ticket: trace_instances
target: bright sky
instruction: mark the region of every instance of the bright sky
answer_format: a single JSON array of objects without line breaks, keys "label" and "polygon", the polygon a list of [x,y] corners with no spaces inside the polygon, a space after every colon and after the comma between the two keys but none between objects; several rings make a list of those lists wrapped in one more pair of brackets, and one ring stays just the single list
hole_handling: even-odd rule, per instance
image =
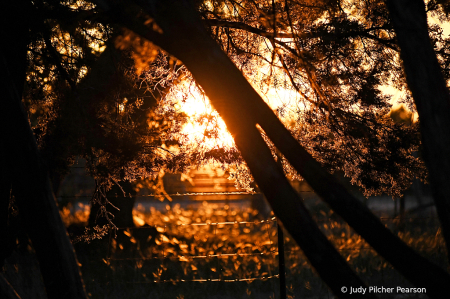
[{"label": "bright sky", "polygon": [[[199,91],[195,84],[191,84],[184,82],[179,85],[167,95],[167,100],[172,102],[189,116],[191,121],[186,124],[181,132],[189,137],[185,141],[185,146],[195,145],[199,145],[207,149],[227,147],[235,147],[234,141],[230,133],[229,133],[223,120],[211,105],[209,99]],[[294,117],[297,106],[300,101],[300,96],[297,92],[280,87],[279,88],[269,87],[263,91],[255,89],[273,110],[282,109],[284,112],[282,118],[287,119]],[[217,136],[205,136],[205,132],[212,131],[216,125],[219,128]],[[259,73],[268,72],[268,68],[262,67]],[[207,115],[211,116],[209,118],[203,117]],[[281,77],[283,75],[280,70]]]},{"label": "bright sky", "polygon": [[[190,120],[183,128],[182,133],[187,135],[188,139],[184,141],[186,146],[195,146],[199,145],[209,149],[227,147],[234,147],[234,141],[227,129],[224,121],[212,107],[206,96],[202,95],[195,85],[184,82],[184,83],[179,84],[177,88],[167,95],[167,99],[172,102],[189,116]],[[215,127],[219,128],[217,136],[205,136],[205,132],[213,131]],[[204,117],[206,116],[211,116],[208,118]]]},{"label": "bright sky", "polygon": [[[380,90],[384,93],[391,96],[392,97],[391,101],[391,105],[392,103],[394,109],[403,104],[399,104],[400,99],[404,97],[405,92],[397,89],[395,87],[386,85],[381,87]],[[428,15],[428,26],[436,24],[439,25],[442,29],[444,38],[447,38],[450,34],[450,23],[446,22],[444,23],[440,21],[435,17]],[[416,111],[413,115],[415,122],[418,118],[418,115]]]},{"label": "bright sky", "polygon": [[[218,114],[211,106],[207,97],[201,94],[195,85],[191,84],[183,83],[174,91],[167,96],[181,108],[191,119],[184,127],[182,132],[188,136],[185,145],[200,145],[208,149],[234,146],[234,141],[231,135],[228,131],[224,122]],[[270,107],[274,110],[282,109],[284,112],[283,118],[288,119],[298,110],[297,104],[303,102],[299,99],[300,95],[297,92],[279,87],[279,88],[268,87],[266,90],[261,91],[255,88]],[[391,95],[393,107],[399,106],[398,102],[405,93],[390,86],[382,86],[380,89],[386,94]],[[450,23],[443,24],[436,18],[429,16],[429,24],[438,24],[443,28],[444,36],[450,35]],[[217,136],[205,136],[205,132],[211,131],[216,126],[219,128]],[[262,65],[258,76],[262,76],[269,71],[268,67]],[[209,119],[202,117],[208,115],[213,116]]]}]

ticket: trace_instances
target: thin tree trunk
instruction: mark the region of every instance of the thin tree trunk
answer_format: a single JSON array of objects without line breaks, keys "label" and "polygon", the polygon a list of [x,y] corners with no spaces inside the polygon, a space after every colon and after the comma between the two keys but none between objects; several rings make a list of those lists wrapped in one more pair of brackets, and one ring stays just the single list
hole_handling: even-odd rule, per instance
[{"label": "thin tree trunk", "polygon": [[444,238],[447,246],[447,250],[449,254],[450,238],[450,105],[450,95],[439,64],[429,38],[426,12],[424,2],[420,0],[388,0],[387,4],[397,37],[397,40],[401,50],[401,56],[408,85],[412,93],[419,116],[423,149],[423,156],[429,172],[429,180],[438,215],[440,219]]},{"label": "thin tree trunk", "polygon": [[11,285],[1,273],[0,274],[0,297],[4,299],[21,299],[20,297]]},{"label": "thin tree trunk", "polygon": [[[266,195],[275,212],[298,243],[302,246],[301,236],[292,232],[292,226],[297,226],[305,215],[299,212],[300,200],[289,193],[290,188],[282,183],[283,179],[270,176],[278,176],[275,166],[271,168],[269,159],[261,153],[267,150],[264,144],[259,142],[252,131],[258,123],[278,148],[319,195],[385,258],[409,280],[416,285],[426,287],[430,296],[436,298],[442,298],[442,294],[450,295],[450,276],[443,270],[416,253],[381,224],[368,208],[355,198],[314,160],[297,142],[222,51],[218,45],[208,36],[199,19],[185,2],[157,1],[148,6],[145,1],[136,1],[154,17],[165,35],[153,33],[125,17],[120,20],[127,27],[158,44],[184,62],[208,96],[225,121],[258,184]],[[309,256],[313,266],[315,258],[323,258],[323,256]],[[325,274],[316,268],[321,276]],[[332,290],[339,296],[340,291]],[[295,213],[291,207],[296,207]]]},{"label": "thin tree trunk", "polygon": [[398,200],[399,200],[399,222],[398,227],[399,231],[404,232],[405,228],[405,212],[406,214],[405,207],[405,196],[401,196]]},{"label": "thin tree trunk", "polygon": [[85,292],[74,251],[67,234],[59,213],[44,164],[40,158],[37,146],[21,101],[22,90],[25,78],[27,45],[28,41],[28,25],[27,20],[32,16],[28,1],[7,1],[1,11],[1,40],[8,44],[0,49],[0,93],[2,97],[2,109],[0,109],[0,153],[6,157],[4,164],[0,170],[10,178],[13,193],[22,218],[25,224],[28,235],[31,240],[37,256],[48,297],[57,299],[64,298],[86,298]]}]

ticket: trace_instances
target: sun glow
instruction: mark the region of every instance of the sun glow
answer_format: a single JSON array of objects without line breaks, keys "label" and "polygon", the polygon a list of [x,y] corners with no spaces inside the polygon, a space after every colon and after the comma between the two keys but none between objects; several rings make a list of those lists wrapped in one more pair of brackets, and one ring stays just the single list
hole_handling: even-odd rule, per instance
[{"label": "sun glow", "polygon": [[181,132],[184,137],[183,142],[185,146],[198,146],[208,150],[222,148],[231,148],[235,146],[234,140],[227,128],[225,123],[216,110],[212,107],[208,98],[200,92],[196,86],[185,82],[178,85],[166,98],[174,103],[174,106],[188,115],[189,121],[184,126]]},{"label": "sun glow", "polygon": [[[184,146],[191,146],[200,147],[207,150],[223,148],[228,149],[235,147],[235,143],[233,137],[228,130],[224,121],[212,106],[208,98],[199,89],[195,83],[184,81],[173,88],[166,97],[166,101],[171,102],[174,108],[187,114],[189,120],[184,126],[181,132],[183,137],[182,142]],[[299,109],[305,109],[305,107],[298,107],[299,103],[301,103],[300,96],[296,91],[278,86],[268,86],[266,90],[262,90],[255,88],[262,98],[275,112],[283,122],[288,121],[295,118]],[[261,67],[260,74],[270,70]]]}]

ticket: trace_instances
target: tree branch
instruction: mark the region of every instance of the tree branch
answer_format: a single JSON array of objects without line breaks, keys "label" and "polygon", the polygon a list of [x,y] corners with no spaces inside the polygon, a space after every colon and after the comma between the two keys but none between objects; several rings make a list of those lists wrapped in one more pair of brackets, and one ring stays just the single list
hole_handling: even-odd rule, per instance
[{"label": "tree branch", "polygon": [[[308,233],[299,230],[297,221],[307,221],[302,217],[306,214],[300,211],[301,202],[298,198],[291,195],[288,187],[284,185],[284,180],[279,177],[275,167],[267,166],[270,161],[261,154],[266,150],[257,140],[251,128],[259,124],[276,146],[320,196],[360,234],[371,245],[411,282],[416,285],[426,287],[429,295],[434,298],[442,298],[443,294],[450,297],[450,276],[443,270],[416,253],[398,238],[391,233],[368,208],[355,198],[314,160],[310,154],[297,142],[227,57],[206,33],[200,20],[185,3],[168,1],[153,1],[150,6],[147,1],[136,0],[147,12],[153,16],[164,31],[164,35],[180,46],[166,49],[184,62],[206,92],[214,106],[224,119],[230,132],[234,135],[236,142],[258,183],[265,193],[276,214],[306,253],[310,244],[304,244],[303,233]],[[342,296],[334,281],[327,279],[327,270],[321,268],[317,259],[323,259],[326,251],[320,250],[321,254],[317,256],[314,252],[307,252],[308,258],[336,295]],[[311,236],[310,242],[314,242],[312,251],[317,250],[316,235]],[[294,211],[285,214],[290,207],[296,207]],[[268,180],[263,173],[271,177]],[[256,152],[255,144],[259,144]],[[339,279],[334,275],[333,280]],[[348,280],[353,275],[349,274]]]},{"label": "tree branch", "polygon": [[242,30],[262,36],[270,39],[275,38],[294,38],[296,35],[293,33],[287,33],[276,31],[278,32],[269,32],[249,25],[241,22],[228,21],[224,20],[212,19],[205,19],[204,22],[209,26],[215,26],[229,28],[238,29]]}]

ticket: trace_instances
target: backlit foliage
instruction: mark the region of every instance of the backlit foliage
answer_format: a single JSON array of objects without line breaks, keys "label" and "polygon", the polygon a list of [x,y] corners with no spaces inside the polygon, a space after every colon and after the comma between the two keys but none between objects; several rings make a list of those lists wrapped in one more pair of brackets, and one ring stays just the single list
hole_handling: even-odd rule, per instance
[{"label": "backlit foliage", "polygon": [[135,62],[136,73],[141,74],[144,70],[148,68],[151,63],[156,59],[160,51],[160,49],[152,43],[140,37],[131,31],[125,29],[123,34],[116,38],[115,43],[115,47],[122,50],[129,49],[133,49],[131,54]]},{"label": "backlit foliage", "polygon": [[[385,193],[398,197],[409,185],[414,177],[425,178],[424,164],[412,154],[419,150],[420,143],[417,124],[407,127],[395,123],[387,116],[391,107],[391,99],[381,91],[384,85],[393,85],[400,89],[406,88],[398,57],[398,50],[395,44],[393,31],[383,1],[271,1],[208,1],[198,5],[201,13],[213,36],[268,102],[274,102],[274,93],[269,91],[277,90],[280,100],[272,107],[297,139],[317,160],[331,172],[341,171],[363,190],[367,196]],[[285,165],[285,171],[291,178],[298,178],[289,165]],[[410,98],[404,98],[411,108]]]},{"label": "backlit foliage", "polygon": [[[40,13],[36,15],[36,23],[29,46],[28,57],[29,62],[24,98],[29,113],[29,117],[54,183],[66,173],[76,157],[84,157],[89,174],[96,179],[97,185],[93,200],[102,204],[107,204],[106,191],[121,181],[134,181],[138,179],[158,179],[164,171],[183,172],[189,167],[217,159],[226,162],[240,160],[236,152],[219,149],[200,150],[182,144],[187,135],[182,132],[189,117],[183,110],[175,107],[162,100],[166,93],[185,76],[185,69],[160,52],[158,48],[129,31],[121,32],[97,16],[95,5],[85,1],[50,2],[35,4]],[[156,31],[160,30],[155,23],[145,23]]]},{"label": "backlit foliage", "polygon": [[[102,240],[109,245],[109,252],[102,247],[95,265],[92,257],[81,256],[83,264],[82,271],[88,290],[92,290],[93,294],[105,292],[100,288],[102,279],[111,283],[109,287],[123,290],[129,283],[132,287],[129,294],[147,292],[150,287],[154,292],[161,291],[163,295],[153,294],[155,298],[166,296],[175,298],[177,294],[198,298],[208,298],[217,293],[239,299],[246,291],[254,294],[263,289],[267,292],[278,292],[278,278],[262,279],[279,273],[276,222],[273,218],[261,219],[257,211],[249,207],[208,203],[194,203],[195,207],[182,208],[178,204],[157,210],[138,205],[133,214],[138,227],[117,231],[117,239]],[[398,285],[405,286],[410,285],[357,234],[328,210],[317,209],[314,215],[320,227],[350,265],[370,285]],[[404,232],[398,229],[398,218],[380,218],[383,223],[410,246],[436,263],[445,265],[445,250],[437,219],[421,217],[406,219]],[[310,295],[326,297],[326,288],[311,268],[299,248],[289,235],[285,235],[285,257],[288,294],[302,298]],[[235,282],[226,282],[226,290],[217,290],[219,283],[210,279],[230,280]],[[256,280],[240,282],[235,280],[254,278]],[[202,288],[209,289],[203,296]],[[189,282],[196,279],[204,282]],[[120,295],[111,294],[112,299]]]},{"label": "backlit foliage", "polygon": [[[382,91],[387,84],[401,90],[407,90],[400,63],[393,30],[383,1],[279,1],[198,1],[197,6],[211,34],[302,145],[324,166],[331,172],[342,172],[368,196],[384,193],[399,197],[414,178],[425,179],[426,173],[423,163],[417,156],[420,144],[417,122],[407,126],[395,123],[388,115],[392,105],[392,98]],[[203,130],[197,130],[198,137],[192,135],[183,141],[192,140],[201,153],[212,147],[217,148],[222,143],[217,141],[211,145],[211,136],[216,138],[221,135],[217,112],[197,116],[194,124],[206,124]],[[182,85],[190,88],[174,87],[178,91],[174,94],[183,101],[193,92],[197,98],[204,97],[200,88],[196,86],[191,75],[186,71]],[[252,177],[243,167],[234,178],[243,179],[237,184],[248,187]],[[283,159],[285,173],[292,179],[302,179]],[[442,46],[447,42],[436,28],[432,32],[436,45]],[[414,107],[409,95],[406,91],[403,97],[398,100],[414,111]],[[175,105],[173,99],[166,100],[166,105]],[[229,145],[220,147],[228,150]]]},{"label": "backlit foliage", "polygon": [[[414,106],[408,93],[401,67],[393,30],[383,1],[376,0],[364,1],[271,1],[221,0],[217,1],[196,1],[196,6],[211,34],[302,145],[330,172],[342,172],[368,195],[385,193],[399,197],[415,177],[425,180],[426,172],[420,157],[420,141],[417,122],[407,126],[395,123],[388,115],[392,98],[381,91],[387,84],[405,92],[402,101],[414,112]],[[224,123],[214,111],[189,115],[182,108],[191,96],[203,98],[201,87],[197,87],[192,76],[176,58],[169,57],[148,41],[130,31],[115,28],[114,22],[98,16],[96,6],[86,1],[50,1],[35,5],[45,20],[37,20],[29,48],[29,66],[25,96],[31,120],[51,170],[63,174],[76,155],[87,159],[90,172],[102,184],[108,187],[120,180],[157,176],[161,169],[183,171],[191,166],[216,161],[225,168],[230,168],[239,185],[249,188],[251,178],[232,142],[224,141]],[[114,67],[116,72],[109,84],[93,78],[105,50],[115,57]],[[449,61],[446,52],[448,42],[437,25],[429,31],[444,69]],[[446,9],[439,1],[429,1],[429,12],[443,21]],[[140,12],[136,19],[144,21],[149,30],[164,34],[155,22]],[[284,161],[285,171],[290,178],[301,179]]]}]

